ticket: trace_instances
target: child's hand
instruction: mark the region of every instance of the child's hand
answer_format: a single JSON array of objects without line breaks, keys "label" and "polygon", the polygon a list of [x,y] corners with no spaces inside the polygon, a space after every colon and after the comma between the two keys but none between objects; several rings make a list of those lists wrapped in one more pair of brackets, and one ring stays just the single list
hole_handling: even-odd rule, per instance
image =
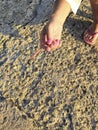
[{"label": "child's hand", "polygon": [[42,33],[41,31],[40,42],[41,48],[45,49],[47,51],[52,51],[60,47],[61,47],[61,41],[60,43],[62,29],[63,25],[61,25],[58,23],[52,20],[53,21],[49,21],[47,25],[43,28]]}]

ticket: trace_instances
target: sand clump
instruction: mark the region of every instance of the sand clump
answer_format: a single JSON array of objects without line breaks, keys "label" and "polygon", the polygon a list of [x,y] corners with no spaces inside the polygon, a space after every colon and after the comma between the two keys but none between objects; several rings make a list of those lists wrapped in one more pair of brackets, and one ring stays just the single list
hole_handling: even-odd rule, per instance
[{"label": "sand clump", "polygon": [[[51,130],[97,130],[98,128],[98,51],[96,46],[90,46],[85,44],[82,37],[85,30],[92,21],[92,13],[89,2],[86,0],[83,1],[78,11],[77,15],[71,14],[64,26],[62,34],[62,42],[63,44],[61,48],[51,53],[47,53],[42,50],[34,59],[35,60],[30,61],[30,57],[35,51],[39,46],[39,38],[40,32],[45,24],[47,23],[47,19],[50,13],[53,4],[53,0],[47,1],[42,0],[36,3],[35,8],[33,8],[32,0],[10,1],[5,0],[0,2],[0,7],[2,7],[2,11],[0,13],[0,130]],[[2,12],[8,4],[9,8],[6,10],[2,13]],[[14,13],[16,8],[17,15]],[[6,11],[9,13],[6,16]],[[27,13],[27,9],[30,9]]]}]

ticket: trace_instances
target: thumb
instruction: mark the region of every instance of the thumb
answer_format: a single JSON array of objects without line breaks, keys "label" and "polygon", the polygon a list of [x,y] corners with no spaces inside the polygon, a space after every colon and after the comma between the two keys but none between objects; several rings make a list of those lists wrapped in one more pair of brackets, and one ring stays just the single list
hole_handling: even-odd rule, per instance
[{"label": "thumb", "polygon": [[47,44],[50,45],[52,44],[52,39],[48,38],[47,39]]},{"label": "thumb", "polygon": [[51,29],[48,25],[47,30],[47,44],[50,45],[52,44],[53,40],[53,32],[52,34]]}]

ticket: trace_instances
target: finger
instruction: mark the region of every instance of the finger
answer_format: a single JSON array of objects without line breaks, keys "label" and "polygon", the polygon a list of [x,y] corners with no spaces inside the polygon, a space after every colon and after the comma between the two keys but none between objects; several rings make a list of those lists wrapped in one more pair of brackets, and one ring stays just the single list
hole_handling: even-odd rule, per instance
[{"label": "finger", "polygon": [[53,51],[61,47],[62,44],[60,40],[56,39],[58,40],[53,41],[52,44],[45,47],[45,50],[49,52],[52,51]]},{"label": "finger", "polygon": [[41,33],[40,36],[40,45],[43,49],[44,47],[44,46],[47,42],[47,40],[46,29],[44,28]]},{"label": "finger", "polygon": [[53,43],[54,48],[55,47],[59,45],[60,44],[60,40],[58,39],[56,39]]},{"label": "finger", "polygon": [[48,41],[47,39],[47,45],[51,45],[52,43],[52,39],[48,39],[47,37]]},{"label": "finger", "polygon": [[61,47],[62,45],[62,44],[61,40],[58,40],[57,45],[57,49]]},{"label": "finger", "polygon": [[45,51],[50,52],[51,50],[51,49],[48,45],[45,50]]},{"label": "finger", "polygon": [[58,48],[60,43],[60,40],[56,39],[57,40],[53,41],[50,47],[51,47],[51,50],[54,50]]}]

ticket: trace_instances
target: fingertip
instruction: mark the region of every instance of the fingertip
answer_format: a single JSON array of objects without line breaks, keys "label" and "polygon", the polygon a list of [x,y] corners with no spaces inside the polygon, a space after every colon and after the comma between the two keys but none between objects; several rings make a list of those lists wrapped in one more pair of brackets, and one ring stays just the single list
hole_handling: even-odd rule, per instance
[{"label": "fingertip", "polygon": [[48,39],[47,42],[48,45],[51,45],[52,41],[52,39]]},{"label": "fingertip", "polygon": [[49,48],[48,46],[45,50],[48,52],[52,51],[51,50],[50,46]]}]

